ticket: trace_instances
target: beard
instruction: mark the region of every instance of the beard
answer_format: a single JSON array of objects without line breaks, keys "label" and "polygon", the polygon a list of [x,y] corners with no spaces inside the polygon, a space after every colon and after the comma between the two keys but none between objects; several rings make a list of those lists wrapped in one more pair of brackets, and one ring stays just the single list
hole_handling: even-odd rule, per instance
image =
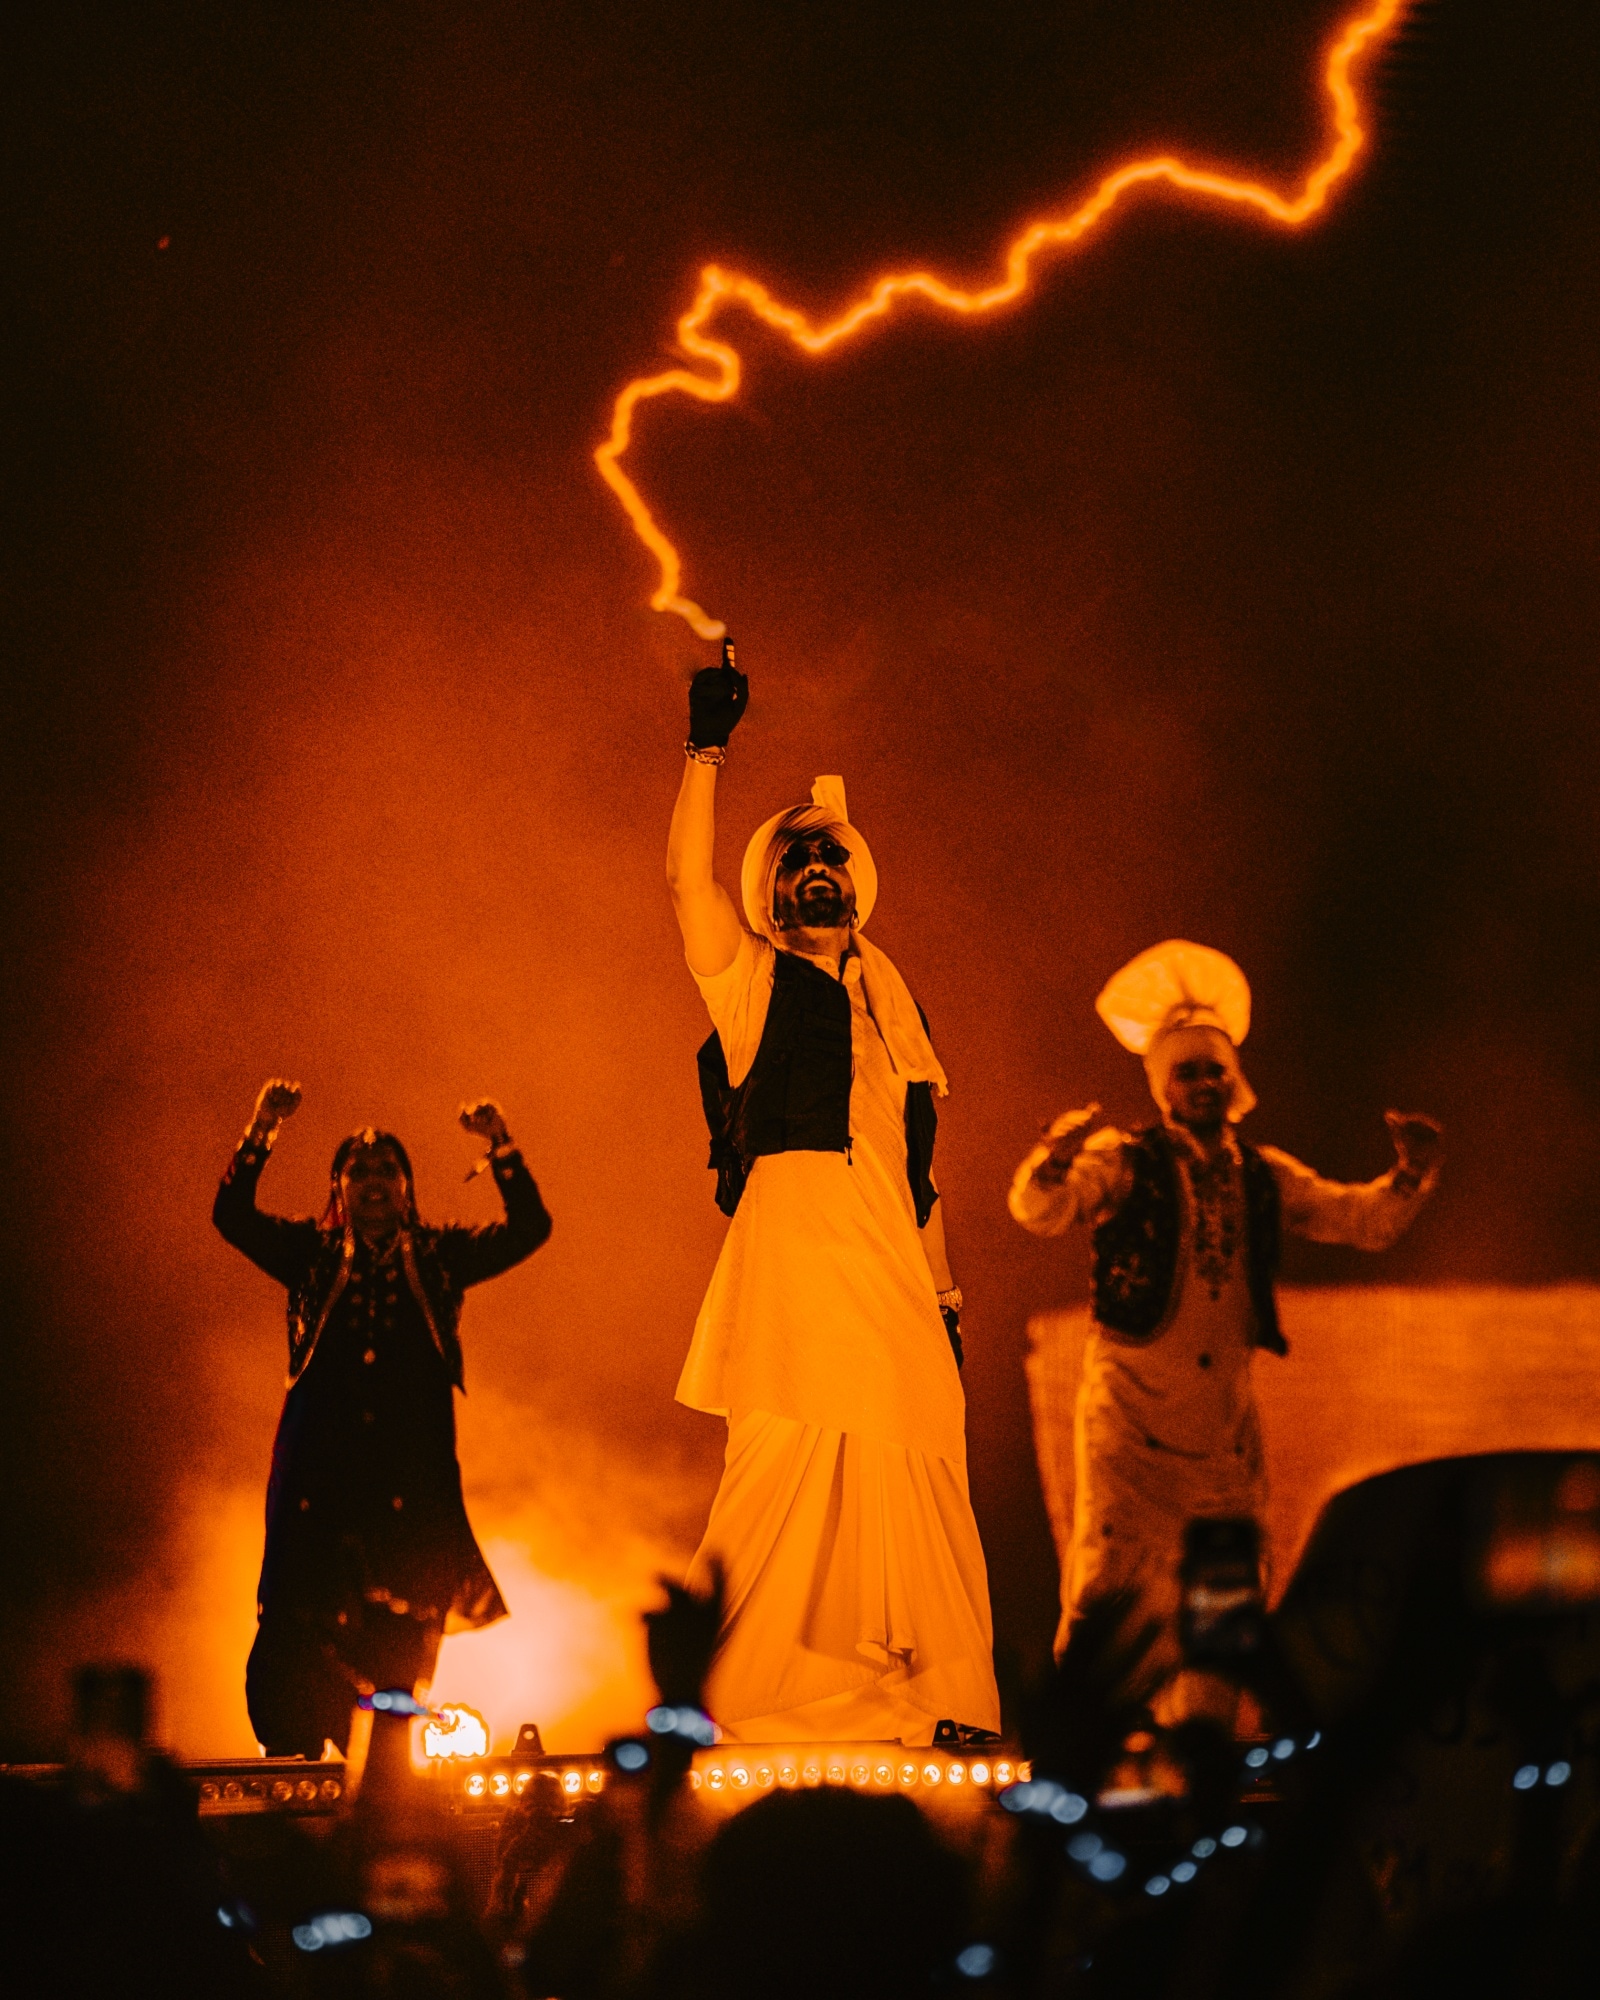
[{"label": "beard", "polygon": [[806,881],[792,899],[792,924],[811,929],[832,929],[846,927],[850,916],[850,907],[838,886],[830,878],[818,876]]}]

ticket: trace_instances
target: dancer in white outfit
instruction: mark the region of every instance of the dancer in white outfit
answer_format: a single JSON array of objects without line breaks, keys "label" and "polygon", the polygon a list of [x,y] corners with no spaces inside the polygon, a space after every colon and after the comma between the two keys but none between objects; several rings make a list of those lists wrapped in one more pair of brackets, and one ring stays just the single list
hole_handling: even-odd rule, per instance
[{"label": "dancer in white outfit", "polygon": [[1386,1113],[1398,1160],[1390,1172],[1366,1184],[1332,1183],[1277,1148],[1249,1146],[1236,1129],[1255,1102],[1236,1055],[1250,1024],[1250,991],[1237,965],[1211,949],[1175,939],[1143,953],[1107,983],[1096,1009],[1125,1047],[1142,1055],[1161,1122],[1135,1133],[1093,1125],[1098,1106],[1062,1115],[1018,1167],[1008,1199],[1012,1216],[1036,1235],[1058,1235],[1080,1221],[1094,1228],[1094,1314],[1076,1412],[1074,1524],[1063,1587],[1062,1649],[1076,1620],[1096,1598],[1131,1594],[1130,1626],[1155,1623],[1159,1637],[1144,1669],[1147,1688],[1177,1668],[1178,1571],[1186,1522],[1196,1518],[1250,1518],[1265,1526],[1266,1474],[1250,1373],[1254,1348],[1285,1354],[1272,1286],[1282,1232],[1378,1252],[1394,1243],[1411,1223],[1438,1176],[1440,1129],[1427,1117]]},{"label": "dancer in white outfit", "polygon": [[740,879],[747,930],[712,875],[714,779],[747,694],[730,658],[694,678],[688,760],[672,826],[667,872],[689,962],[716,1029],[700,1058],[721,1206],[733,1216],[677,1391],[680,1402],[728,1419],[727,1463],[690,1581],[706,1581],[714,1561],[726,1572],[725,1625],[707,1699],[722,1726],[746,1740],[891,1738],[926,1744],[944,1720],[969,1737],[999,1728],[985,1564],[967,1490],[957,1291],[948,1269],[941,1208],[931,1174],[935,1098],[947,1085],[918,1009],[894,964],[859,934],[876,898],[877,876],[866,842],[848,820],[841,780],[819,779],[811,803],[773,817],[751,840]]}]

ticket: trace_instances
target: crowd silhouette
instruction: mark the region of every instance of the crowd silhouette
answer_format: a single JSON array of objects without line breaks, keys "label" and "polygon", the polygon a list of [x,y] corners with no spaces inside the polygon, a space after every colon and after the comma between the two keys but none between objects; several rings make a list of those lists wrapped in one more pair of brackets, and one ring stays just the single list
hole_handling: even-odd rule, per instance
[{"label": "crowd silhouette", "polygon": [[1233,1599],[1223,1623],[1187,1620],[1186,1646],[1235,1685],[1252,1726],[1240,1737],[1201,1717],[1163,1730],[1128,1692],[1150,1634],[1115,1601],[1098,1606],[1045,1681],[1008,1691],[1008,1719],[1027,1775],[953,1826],[903,1796],[832,1786],[774,1791],[736,1813],[717,1810],[689,1780],[721,1606],[675,1586],[646,1622],[659,1703],[636,1735],[612,1743],[599,1795],[533,1785],[500,1822],[492,1882],[472,1862],[449,1789],[412,1770],[406,1701],[374,1707],[364,1759],[357,1730],[341,1805],[324,1814],[201,1820],[194,1780],[147,1743],[147,1680],[134,1668],[80,1669],[69,1762],[0,1779],[5,1852],[0,1984],[14,1994],[566,1996],[576,2000],[729,2000],[797,1996],[1109,1994],[1121,2000],[1420,2000],[1478,1994],[1572,2000],[1600,1991],[1600,1460],[1532,1454],[1425,1464],[1370,1481],[1332,1502],[1279,1609]]}]

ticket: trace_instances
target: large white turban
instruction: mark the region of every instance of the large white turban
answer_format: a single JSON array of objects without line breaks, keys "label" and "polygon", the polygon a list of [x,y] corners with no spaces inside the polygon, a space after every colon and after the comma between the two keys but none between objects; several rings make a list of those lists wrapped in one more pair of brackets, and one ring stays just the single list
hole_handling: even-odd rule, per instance
[{"label": "large white turban", "polygon": [[855,891],[856,906],[853,924],[867,1003],[896,1070],[908,1080],[930,1082],[940,1096],[948,1094],[948,1084],[909,988],[888,956],[859,935],[877,900],[878,876],[869,845],[849,819],[842,776],[821,776],[813,784],[811,803],[789,808],[766,821],[749,840],[741,868],[740,887],[745,917],[753,931],[782,947],[782,936],[773,923],[773,902],[779,858],[796,834],[831,832],[849,852],[847,870]]},{"label": "large white turban", "polygon": [[1251,1008],[1250,988],[1238,965],[1222,952],[1184,940],[1169,940],[1138,955],[1110,979],[1096,1000],[1096,1010],[1124,1048],[1143,1056],[1152,1095],[1164,1113],[1168,1111],[1167,1086],[1174,1065],[1198,1055],[1212,1056],[1221,1063],[1234,1085],[1227,1119],[1237,1123],[1257,1102],[1238,1062],[1237,1049],[1249,1032]]},{"label": "large white turban", "polygon": [[864,926],[877,899],[878,879],[870,848],[859,830],[849,823],[843,778],[823,775],[814,781],[811,803],[790,808],[773,816],[756,831],[747,847],[741,869],[741,898],[747,922],[753,931],[777,942],[772,916],[776,877],[782,852],[797,834],[832,832],[851,855],[846,871],[855,889],[856,907],[854,922],[857,931]]}]

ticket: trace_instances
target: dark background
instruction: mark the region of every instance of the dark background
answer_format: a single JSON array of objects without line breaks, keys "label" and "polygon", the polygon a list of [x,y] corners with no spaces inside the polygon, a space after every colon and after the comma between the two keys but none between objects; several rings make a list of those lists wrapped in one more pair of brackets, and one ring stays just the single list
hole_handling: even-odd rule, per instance
[{"label": "dark background", "polygon": [[[976,282],[1019,222],[1076,200],[1119,158],[1162,148],[1291,184],[1325,143],[1319,55],[1343,9],[1275,0],[788,4],[290,7],[38,9],[5,61],[6,460],[5,1313],[0,1751],[48,1747],[66,1658],[135,1646],[177,1678],[194,1521],[241,1506],[226,1587],[247,1608],[283,1350],[279,1299],[210,1233],[210,1192],[266,1073],[301,1076],[308,1096],[266,1184],[279,1206],[314,1206],[333,1142],[371,1117],[409,1139],[427,1212],[490,1212],[452,1115],[463,1094],[498,1094],[558,1217],[552,1246],[468,1314],[469,1396],[508,1419],[463,1453],[485,1507],[530,1481],[574,1512],[622,1508],[653,1547],[690,1548],[716,1478],[721,1428],[674,1406],[671,1391],[718,1241],[692,1069],[704,1025],[660,880],[688,675],[711,651],[644,606],[655,576],[590,462],[620,382],[662,362],[702,261],[729,261],[821,314],[900,261]],[[1006,1220],[1003,1187],[1042,1116],[1090,1097],[1137,1116],[1142,1078],[1091,1014],[1099,984],[1136,949],[1176,933],[1232,951],[1255,986],[1253,1131],[1349,1177],[1385,1165],[1384,1105],[1428,1107],[1451,1128],[1452,1168],[1435,1209],[1383,1265],[1296,1248],[1295,1279],[1529,1283],[1596,1276],[1596,564],[1600,21],[1586,5],[1423,4],[1366,77],[1376,150],[1302,235],[1159,195],[1131,207],[1006,316],[959,325],[914,309],[818,364],[751,330],[739,402],[648,411],[631,466],[686,553],[686,586],[736,631],[754,694],[722,788],[724,879],[754,822],[840,769],[884,880],[874,931],[923,998],[953,1084],[940,1144],[953,1259],[968,1296],[969,1453],[1002,1644],[1036,1653],[1054,1626],[1054,1567],[1031,1459],[1021,1361],[1028,1311],[1082,1295],[1084,1246],[1036,1245]],[[174,1728],[191,1751],[239,1731],[232,1652]]]}]

